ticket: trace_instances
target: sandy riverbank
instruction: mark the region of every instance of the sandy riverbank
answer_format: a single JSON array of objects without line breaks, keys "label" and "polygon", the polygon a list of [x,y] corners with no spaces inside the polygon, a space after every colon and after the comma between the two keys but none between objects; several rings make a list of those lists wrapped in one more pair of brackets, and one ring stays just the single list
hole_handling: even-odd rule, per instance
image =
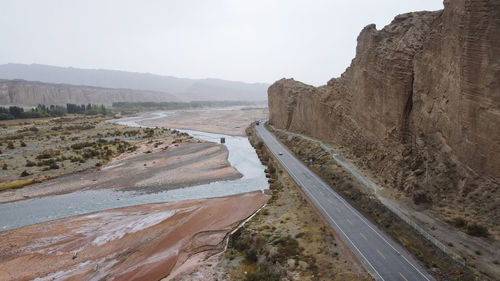
[{"label": "sandy riverbank", "polygon": [[178,268],[191,256],[195,254],[209,256],[223,249],[223,241],[227,233],[262,206],[269,199],[261,191],[229,197],[143,205],[110,210],[96,213],[72,217],[25,227],[0,233],[0,280],[31,280],[38,277],[38,280],[101,280],[159,280]]},{"label": "sandy riverbank", "polygon": [[237,170],[230,166],[227,160],[228,152],[226,147],[218,144],[190,139],[185,139],[183,143],[173,143],[175,138],[161,138],[162,144],[157,145],[159,140],[145,141],[137,145],[138,149],[133,152],[127,152],[115,158],[105,166],[100,169],[93,169],[60,177],[40,183],[30,185],[20,189],[7,190],[0,193],[0,203],[3,203],[30,198],[72,192],[78,190],[88,189],[109,188],[125,190],[137,190],[145,192],[152,192],[202,184],[215,181],[235,179],[242,176]]},{"label": "sandy riverbank", "polygon": [[172,128],[196,130],[213,133],[232,135],[245,136],[245,130],[249,124],[257,120],[268,118],[268,112],[267,108],[229,108],[217,109],[213,109],[168,111],[168,116],[163,118],[143,121],[138,123],[148,126],[154,126]]}]

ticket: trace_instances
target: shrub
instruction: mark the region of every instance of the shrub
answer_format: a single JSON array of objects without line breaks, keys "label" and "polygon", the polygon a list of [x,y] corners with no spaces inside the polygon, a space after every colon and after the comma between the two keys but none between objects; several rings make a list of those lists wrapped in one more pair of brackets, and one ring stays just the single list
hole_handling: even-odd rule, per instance
[{"label": "shrub", "polygon": [[37,161],[37,166],[49,166],[54,163],[56,162],[56,160],[52,158],[48,158],[50,159],[45,159],[38,162]]},{"label": "shrub", "polygon": [[274,174],[276,171],[275,167],[273,167],[275,166],[271,164],[268,166],[268,170],[270,174]]},{"label": "shrub", "polygon": [[49,165],[49,169],[59,169],[60,168],[56,163],[52,163]]},{"label": "shrub", "polygon": [[14,144],[12,142],[8,142],[7,148],[10,149],[14,149]]},{"label": "shrub", "polygon": [[256,146],[258,149],[262,149],[263,145],[263,142],[262,141],[258,141],[256,145]]},{"label": "shrub", "polygon": [[22,147],[26,147],[26,143],[23,141],[21,141],[20,146]]},{"label": "shrub", "polygon": [[465,227],[467,223],[463,218],[459,217],[455,217],[451,220],[451,224],[458,228],[460,228]]},{"label": "shrub", "polygon": [[23,177],[29,176],[30,175],[25,169],[21,174],[20,176]]},{"label": "shrub", "polygon": [[43,152],[36,156],[36,159],[40,160],[43,159],[47,159],[51,158],[55,155],[58,153],[56,153],[52,150],[44,150]]},{"label": "shrub", "polygon": [[25,166],[28,167],[32,167],[36,165],[37,164],[29,160],[27,160],[27,162]]},{"label": "shrub", "polygon": [[247,260],[253,263],[257,262],[258,259],[256,250],[255,249],[251,249],[246,253],[245,257]]},{"label": "shrub", "polygon": [[257,272],[248,272],[245,278],[245,281],[279,281],[280,279],[280,274],[277,272],[271,270],[266,266],[260,266]]},{"label": "shrub", "polygon": [[466,233],[473,236],[483,237],[487,237],[488,235],[488,229],[485,227],[481,225],[474,223],[470,224],[468,224],[465,230]]},{"label": "shrub", "polygon": [[284,260],[288,257],[293,256],[300,254],[300,249],[297,240],[289,236],[281,238],[277,241],[278,247],[278,254],[281,259]]},{"label": "shrub", "polygon": [[71,148],[75,150],[77,150],[87,147],[93,146],[96,143],[86,142],[82,142],[80,143],[76,143],[71,145]]},{"label": "shrub", "polygon": [[2,168],[3,170],[7,170],[8,168],[7,164],[5,162]]}]

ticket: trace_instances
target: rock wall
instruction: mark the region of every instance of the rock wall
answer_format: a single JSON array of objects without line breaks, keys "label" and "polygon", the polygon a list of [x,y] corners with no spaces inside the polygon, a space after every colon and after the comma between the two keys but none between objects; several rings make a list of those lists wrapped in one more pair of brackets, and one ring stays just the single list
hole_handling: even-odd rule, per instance
[{"label": "rock wall", "polygon": [[270,123],[280,128],[305,134],[345,146],[386,185],[402,191],[412,197],[415,203],[425,202],[434,203],[435,208],[445,208],[458,203],[461,208],[457,212],[465,213],[500,220],[500,190],[500,77],[500,0],[445,0],[443,11],[410,13],[397,16],[390,24],[378,31],[373,24],[365,27],[359,35],[355,58],[341,77],[332,79],[325,85],[317,88],[289,79],[278,80],[268,90],[269,99]]},{"label": "rock wall", "polygon": [[65,105],[66,103],[83,104],[89,104],[87,103],[110,105],[115,102],[172,101],[179,101],[177,98],[169,94],[160,92],[122,89],[115,89],[85,86],[79,86],[64,84],[52,84],[19,80],[0,80],[0,105],[8,105],[35,106],[39,104],[52,105]]}]

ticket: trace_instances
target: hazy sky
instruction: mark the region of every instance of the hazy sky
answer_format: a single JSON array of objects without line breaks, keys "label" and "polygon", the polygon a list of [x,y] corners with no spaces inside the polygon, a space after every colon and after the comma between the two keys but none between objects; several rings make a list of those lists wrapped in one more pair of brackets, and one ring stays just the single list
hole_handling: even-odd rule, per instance
[{"label": "hazy sky", "polygon": [[354,56],[357,36],[364,26],[375,22],[379,30],[391,21],[397,14],[413,11],[443,9],[442,0],[240,0],[76,0],[1,0],[0,33],[0,63],[36,63],[72,67],[113,69],[169,75],[180,77],[199,78],[209,77],[251,82],[272,82],[283,77],[290,77],[315,85],[323,84],[331,78],[341,75]]}]

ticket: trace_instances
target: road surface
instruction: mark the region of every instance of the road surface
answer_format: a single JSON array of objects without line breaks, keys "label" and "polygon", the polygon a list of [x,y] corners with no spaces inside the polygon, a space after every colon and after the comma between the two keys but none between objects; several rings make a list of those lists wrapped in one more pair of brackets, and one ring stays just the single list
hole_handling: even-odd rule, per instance
[{"label": "road surface", "polygon": [[390,281],[394,280],[403,281],[425,280],[430,281],[434,280],[411,256],[377,227],[356,210],[328,185],[290,152],[264,126],[262,121],[259,125],[255,126],[257,132],[265,144],[326,219],[332,226],[360,261],[373,278],[377,280]]}]

